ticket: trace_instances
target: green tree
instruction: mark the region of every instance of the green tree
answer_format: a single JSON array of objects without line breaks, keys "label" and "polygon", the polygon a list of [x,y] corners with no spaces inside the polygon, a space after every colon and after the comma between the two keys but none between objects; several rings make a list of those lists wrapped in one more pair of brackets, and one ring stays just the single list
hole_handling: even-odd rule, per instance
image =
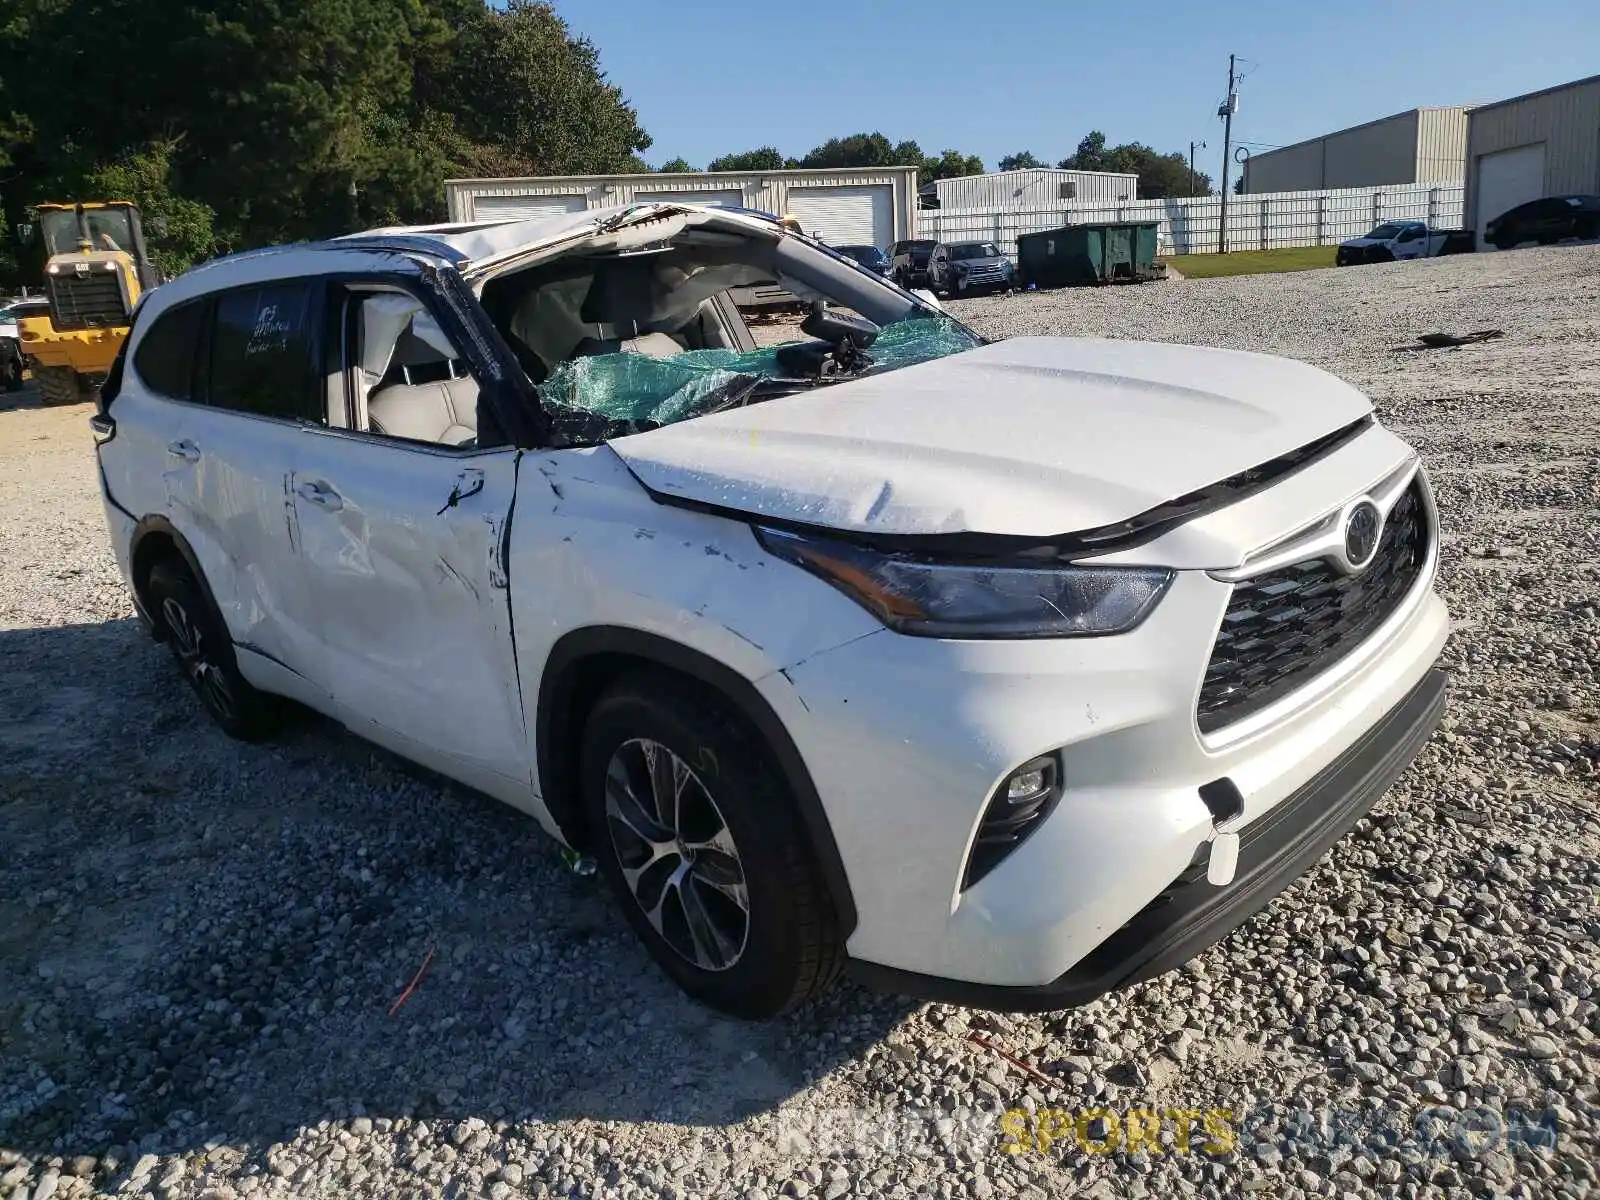
[{"label": "green tree", "polygon": [[785,160],[782,154],[775,148],[769,146],[723,156],[712,160],[706,168],[711,172],[750,171],[768,171],[784,169]]},{"label": "green tree", "polygon": [[1046,163],[1040,160],[1029,151],[1023,151],[1000,158],[997,170],[1006,171],[1046,167]]},{"label": "green tree", "polygon": [[540,0],[510,0],[504,12],[481,8],[477,19],[461,31],[454,60],[459,86],[456,98],[470,134],[501,149],[524,174],[604,173],[633,169],[653,141],[639,124],[636,112],[600,69],[598,49],[587,38],[575,37],[550,4]]},{"label": "green tree", "polygon": [[1091,171],[1104,171],[1109,169],[1107,165],[1106,137],[1104,133],[1096,130],[1085,136],[1080,142],[1074,154],[1058,163],[1058,168]]},{"label": "green tree", "polygon": [[1136,174],[1139,178],[1138,191],[1140,198],[1167,198],[1211,194],[1210,176],[1196,170],[1192,189],[1188,158],[1180,153],[1161,154],[1150,147],[1138,142],[1116,147],[1107,155],[1108,171]]},{"label": "green tree", "polygon": [[1108,148],[1105,134],[1093,130],[1081,140],[1075,153],[1058,164],[1060,168],[1135,174],[1139,177],[1138,190],[1140,198],[1165,198],[1212,194],[1212,178],[1207,174],[1196,171],[1192,186],[1187,156],[1177,152],[1162,154],[1142,143],[1128,143]]},{"label": "green tree", "polygon": [[[344,231],[355,225],[439,218],[444,178],[454,175],[537,174],[647,169],[638,154],[651,144],[630,103],[604,75],[595,45],[573,34],[547,2],[512,0],[502,9],[478,0],[8,0],[0,14],[0,61],[28,68],[0,72],[0,204],[8,228],[39,200],[86,198],[109,183],[103,171],[131,172],[154,195],[193,202],[215,213],[213,232],[222,248],[235,248]],[[157,199],[179,240],[162,251],[181,260],[206,242],[196,211]],[[104,55],[114,45],[114,70]]]},{"label": "green tree", "polygon": [[980,157],[973,155],[965,155],[953,149],[946,149],[936,158],[931,157],[924,160],[920,170],[920,181],[928,181],[980,174],[984,173],[984,166]]},{"label": "green tree", "polygon": [[214,213],[208,206],[175,193],[171,164],[179,144],[176,138],[150,144],[90,173],[84,182],[88,192],[106,199],[128,199],[139,205],[150,253],[165,276],[170,277],[213,255],[215,247]]},{"label": "green tree", "polygon": [[880,131],[832,138],[815,148],[798,161],[798,166],[807,169],[828,169],[893,166],[923,166],[925,158],[919,145],[914,141],[891,142]]},{"label": "green tree", "polygon": [[693,173],[699,171],[680,156],[664,162],[658,170],[663,173]]}]

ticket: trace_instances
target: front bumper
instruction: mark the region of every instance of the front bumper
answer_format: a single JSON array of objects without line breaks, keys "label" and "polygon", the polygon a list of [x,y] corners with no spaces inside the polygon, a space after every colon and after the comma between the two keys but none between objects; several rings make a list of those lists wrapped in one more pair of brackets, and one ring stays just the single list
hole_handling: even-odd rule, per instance
[{"label": "front bumper", "polygon": [[[1171,589],[1140,627],[1117,637],[1023,641],[946,641],[875,632],[772,673],[756,684],[795,742],[823,805],[858,917],[845,946],[851,959],[908,976],[1003,988],[1047,988],[1087,961],[1205,856],[1223,832],[1249,835],[1379,725],[1432,671],[1449,631],[1448,614],[1432,587],[1437,543],[1407,597],[1358,646],[1294,691],[1213,734],[1200,730],[1195,705],[1233,588],[1205,568],[1251,547],[1277,545],[1305,520],[1390,477],[1411,452],[1380,427],[1277,485],[1106,562],[1169,563],[1179,567]],[[963,888],[964,867],[979,831],[984,805],[1010,771],[1043,754],[1059,754],[1064,788],[1055,810],[989,874]],[[1207,807],[1200,790],[1225,778],[1237,789],[1243,811],[1225,823]]]},{"label": "front bumper", "polygon": [[851,974],[869,986],[938,1002],[1003,1011],[1047,1011],[1084,1004],[1112,990],[1151,978],[1180,965],[1221,939],[1269,903],[1345,835],[1401,775],[1434,731],[1445,707],[1447,674],[1435,668],[1372,728],[1306,784],[1241,832],[1238,873],[1230,885],[1219,888],[1207,882],[1203,857],[1090,954],[1052,982],[1039,986],[1001,986],[955,981],[853,960]]}]

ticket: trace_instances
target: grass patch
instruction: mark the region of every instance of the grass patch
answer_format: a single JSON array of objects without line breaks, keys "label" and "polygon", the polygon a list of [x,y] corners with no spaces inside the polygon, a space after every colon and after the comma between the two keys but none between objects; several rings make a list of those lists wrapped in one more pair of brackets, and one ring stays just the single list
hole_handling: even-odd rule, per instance
[{"label": "grass patch", "polygon": [[1225,254],[1206,254],[1174,256],[1162,260],[1187,278],[1210,278],[1248,274],[1285,272],[1334,267],[1336,246],[1319,246],[1260,251],[1238,251]]}]

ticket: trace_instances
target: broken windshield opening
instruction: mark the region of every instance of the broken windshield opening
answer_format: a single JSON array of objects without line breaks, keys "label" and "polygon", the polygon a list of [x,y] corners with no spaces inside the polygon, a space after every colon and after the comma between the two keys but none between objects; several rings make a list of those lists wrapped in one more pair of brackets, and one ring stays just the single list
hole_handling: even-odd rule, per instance
[{"label": "broken windshield opening", "polygon": [[983,341],[960,323],[810,241],[710,211],[700,211],[659,242],[621,249],[594,243],[489,279],[481,291],[482,306],[510,346],[566,444],[590,444],[721,410],[895,369],[973,348]]},{"label": "broken windshield opening", "polygon": [[979,344],[976,338],[951,318],[933,314],[906,319],[883,328],[855,371],[824,376],[796,366],[798,356],[784,353],[794,342],[743,351],[712,349],[688,351],[665,357],[625,352],[580,357],[560,365],[540,389],[547,405],[556,413],[596,417],[642,429],[689,419],[756,396],[764,398],[892,370],[969,350]]}]

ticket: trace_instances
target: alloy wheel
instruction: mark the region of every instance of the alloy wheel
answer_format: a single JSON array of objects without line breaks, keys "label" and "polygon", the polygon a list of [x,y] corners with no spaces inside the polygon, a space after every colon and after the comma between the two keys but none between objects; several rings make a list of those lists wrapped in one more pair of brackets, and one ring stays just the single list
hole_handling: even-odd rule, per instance
[{"label": "alloy wheel", "polygon": [[749,897],[744,868],[727,823],[705,783],[689,764],[663,744],[643,737],[624,742],[611,756],[605,779],[605,810],[609,834],[627,888],[653,928],[676,953],[704,971],[727,971],[740,960],[750,933]]},{"label": "alloy wheel", "polygon": [[162,612],[170,642],[182,669],[195,687],[205,704],[223,721],[233,721],[237,710],[226,678],[220,666],[211,660],[209,653],[210,648],[199,628],[182,604],[176,598],[168,596],[162,604]]}]

